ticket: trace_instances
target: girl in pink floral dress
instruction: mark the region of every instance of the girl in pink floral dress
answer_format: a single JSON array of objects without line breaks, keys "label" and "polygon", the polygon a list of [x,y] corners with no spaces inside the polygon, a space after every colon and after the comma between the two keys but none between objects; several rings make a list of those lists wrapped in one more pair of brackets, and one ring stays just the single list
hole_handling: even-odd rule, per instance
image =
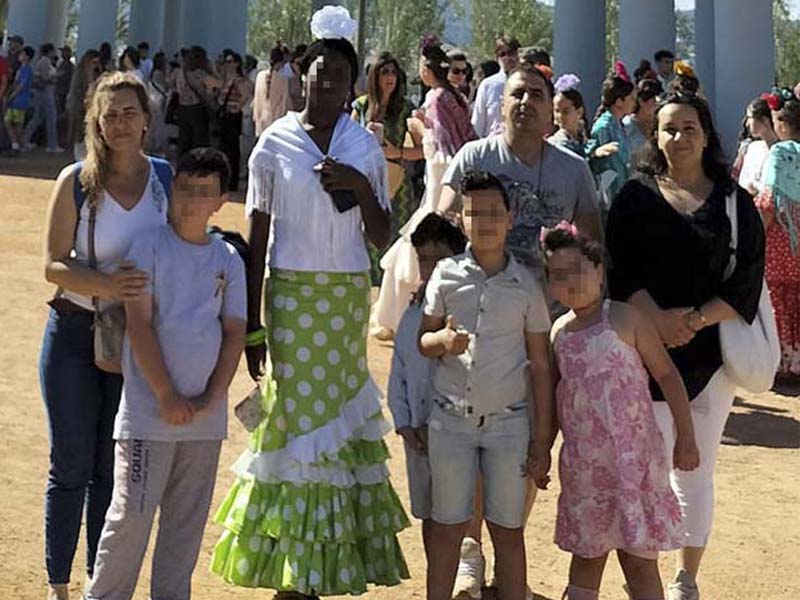
[{"label": "girl in pink floral dress", "polygon": [[548,287],[553,298],[572,310],[553,325],[552,336],[560,379],[556,389],[557,417],[564,438],[559,461],[560,492],[555,543],[573,554],[566,597],[570,600],[596,600],[608,552],[616,549],[633,600],[662,600],[663,590],[657,564],[657,552],[679,548],[682,542],[681,510],[670,485],[662,438],[654,416],[648,384],[648,370],[658,383],[674,415],[677,437],[673,460],[677,468],[692,470],[699,465],[687,394],[680,376],[652,325],[632,306],[603,299],[603,250],[599,245],[579,235],[573,226],[565,223],[542,235],[548,270]]}]

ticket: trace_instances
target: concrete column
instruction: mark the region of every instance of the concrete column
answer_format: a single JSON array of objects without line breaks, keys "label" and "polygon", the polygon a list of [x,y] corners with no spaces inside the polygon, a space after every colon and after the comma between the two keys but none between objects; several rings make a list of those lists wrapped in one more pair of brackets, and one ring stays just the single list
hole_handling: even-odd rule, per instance
[{"label": "concrete column", "polygon": [[[208,50],[211,37],[211,31],[214,26],[213,20],[215,0],[184,0],[181,4],[180,30],[179,41],[180,47],[202,46]],[[226,0],[223,6],[229,5]]]},{"label": "concrete column", "polygon": [[128,39],[128,43],[135,46],[142,41],[148,42],[151,50],[151,56],[162,48],[162,41],[165,24],[165,0],[132,0],[131,4]]},{"label": "concrete column", "polygon": [[9,35],[19,35],[23,37],[26,45],[30,45],[38,50],[39,45],[46,42],[48,21],[49,0],[10,0],[7,19],[7,30]]},{"label": "concrete column", "polygon": [[716,87],[715,82],[715,37],[714,0],[695,0],[695,68],[703,90],[712,108],[715,108]]},{"label": "concrete column", "polygon": [[580,89],[586,104],[586,118],[590,119],[600,101],[599,94],[605,74],[605,0],[556,0],[554,23],[554,66],[558,75],[569,73],[577,74],[583,80]]},{"label": "concrete column", "polygon": [[116,37],[117,0],[81,0],[80,5],[78,33],[78,49],[77,56],[82,56],[87,49],[98,48],[104,42],[109,42],[114,49]]},{"label": "concrete column", "polygon": [[215,57],[225,48],[230,48],[243,55],[246,49],[248,15],[247,0],[225,0],[225,2],[212,2],[213,17],[207,49],[210,57]]},{"label": "concrete column", "polygon": [[775,71],[775,58],[772,5],[771,0],[714,0],[716,92],[716,118],[726,152],[730,158],[735,153],[737,136],[746,105],[755,97],[772,87]]},{"label": "concrete column", "polygon": [[643,58],[653,62],[653,56],[656,51],[663,49],[675,51],[675,9],[673,0],[619,0],[619,39],[620,56],[631,74]]},{"label": "concrete column", "polygon": [[179,50],[181,42],[182,23],[183,9],[183,0],[166,0],[164,11],[164,20],[161,46],[169,59]]},{"label": "concrete column", "polygon": [[57,47],[62,46],[65,41],[68,11],[68,0],[49,0],[46,40],[52,43]]}]

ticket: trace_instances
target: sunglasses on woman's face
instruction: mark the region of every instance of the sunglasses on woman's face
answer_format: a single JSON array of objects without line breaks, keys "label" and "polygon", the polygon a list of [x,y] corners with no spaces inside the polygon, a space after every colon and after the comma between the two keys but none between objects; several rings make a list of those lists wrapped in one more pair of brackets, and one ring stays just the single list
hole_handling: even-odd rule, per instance
[{"label": "sunglasses on woman's face", "polygon": [[385,66],[380,69],[380,74],[383,75],[397,75],[397,71],[394,67],[390,66]]},{"label": "sunglasses on woman's face", "polygon": [[455,67],[450,69],[450,72],[455,75],[465,75],[468,73],[468,69],[464,68],[455,68]]}]

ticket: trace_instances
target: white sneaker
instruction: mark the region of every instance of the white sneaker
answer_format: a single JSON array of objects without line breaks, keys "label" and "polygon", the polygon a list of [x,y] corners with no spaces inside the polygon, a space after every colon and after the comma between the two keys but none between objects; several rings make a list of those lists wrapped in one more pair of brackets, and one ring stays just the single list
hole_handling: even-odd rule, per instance
[{"label": "white sneaker", "polygon": [[55,147],[50,147],[46,148],[46,152],[49,153],[64,153],[66,149],[57,146]]},{"label": "white sneaker", "polygon": [[18,152],[21,150],[20,144],[15,142],[13,142],[11,147],[13,151]]},{"label": "white sneaker", "polygon": [[673,581],[667,585],[667,596],[668,600],[700,600],[699,591],[695,580],[689,572],[681,568]]},{"label": "white sneaker", "polygon": [[486,562],[481,550],[480,544],[472,538],[464,538],[462,542],[459,565],[453,593],[453,600],[481,600],[481,591],[484,581],[485,566]]},{"label": "white sneaker", "polygon": [[34,150],[36,147],[36,145],[32,143],[27,143],[22,146],[22,150],[27,152],[28,151]]}]

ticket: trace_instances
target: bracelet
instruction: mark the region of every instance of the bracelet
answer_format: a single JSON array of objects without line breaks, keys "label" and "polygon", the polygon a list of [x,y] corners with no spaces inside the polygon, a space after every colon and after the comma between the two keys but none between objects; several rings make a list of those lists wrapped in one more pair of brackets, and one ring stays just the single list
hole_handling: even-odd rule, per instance
[{"label": "bracelet", "polygon": [[248,347],[256,346],[265,343],[267,335],[267,330],[263,326],[262,328],[252,331],[246,334],[245,339],[245,345]]}]

